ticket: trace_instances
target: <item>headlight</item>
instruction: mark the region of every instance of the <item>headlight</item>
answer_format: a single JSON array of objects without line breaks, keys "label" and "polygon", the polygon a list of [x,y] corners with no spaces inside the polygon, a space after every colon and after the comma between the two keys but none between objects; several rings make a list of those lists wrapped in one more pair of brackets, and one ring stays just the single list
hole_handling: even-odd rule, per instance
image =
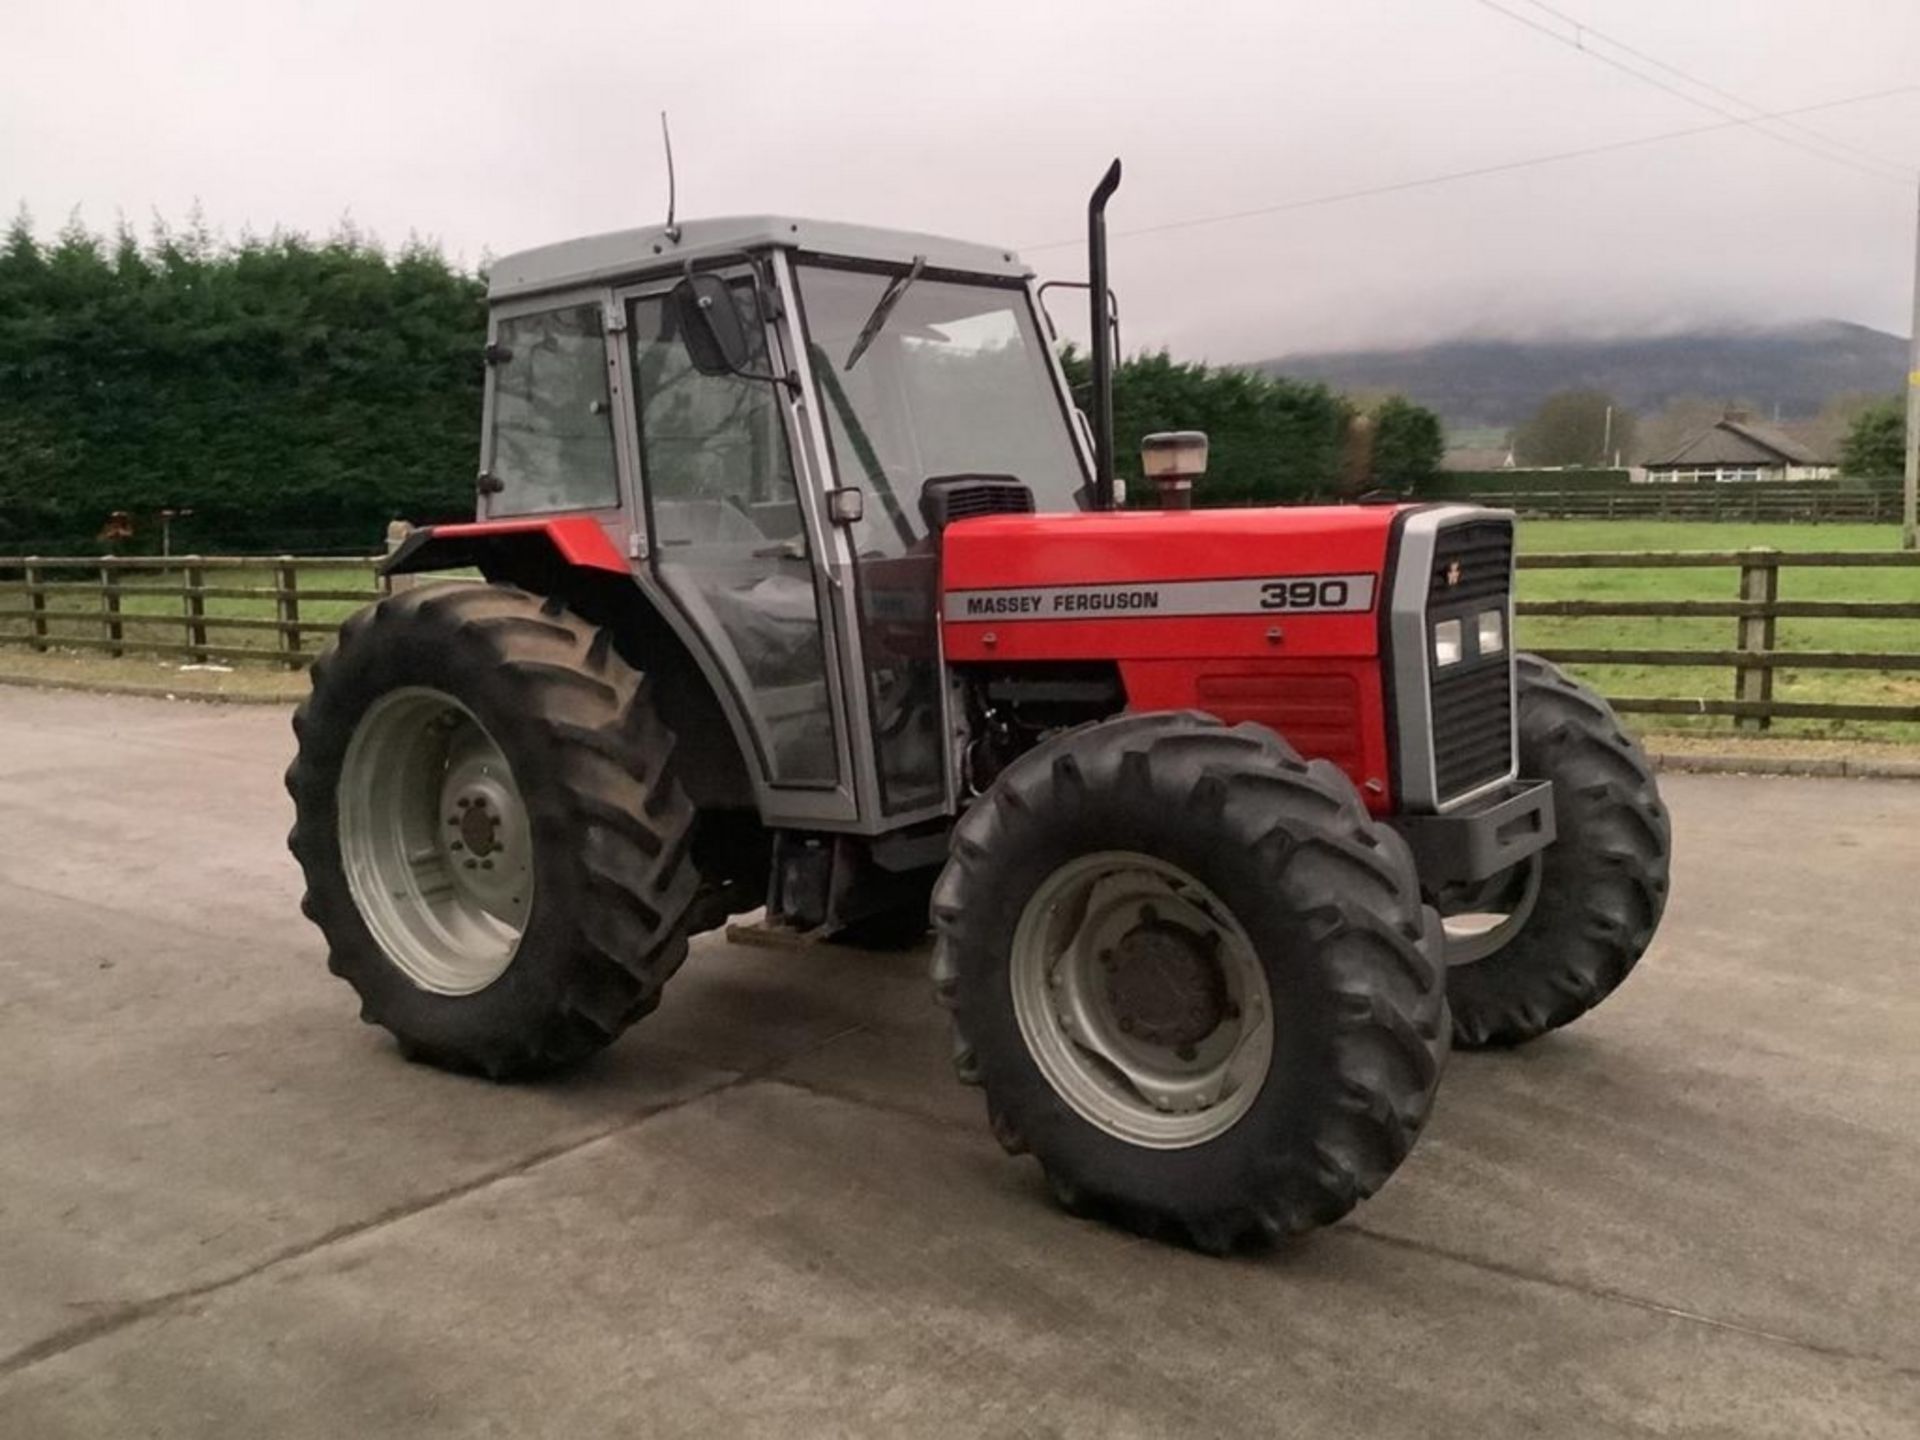
[{"label": "headlight", "polygon": [[1477,653],[1482,656],[1497,654],[1503,650],[1505,644],[1503,611],[1496,609],[1479,612],[1477,619]]},{"label": "headlight", "polygon": [[1442,668],[1459,663],[1462,659],[1463,645],[1463,622],[1459,619],[1450,619],[1436,624],[1433,633],[1435,665]]}]

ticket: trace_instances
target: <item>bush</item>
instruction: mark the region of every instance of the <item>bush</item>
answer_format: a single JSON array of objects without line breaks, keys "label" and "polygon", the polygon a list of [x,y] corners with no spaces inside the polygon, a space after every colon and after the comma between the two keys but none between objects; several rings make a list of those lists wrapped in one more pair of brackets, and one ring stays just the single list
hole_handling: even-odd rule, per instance
[{"label": "bush", "polygon": [[162,229],[144,246],[124,229],[111,243],[70,225],[51,246],[38,244],[22,216],[0,249],[0,547],[19,552],[92,550],[111,512],[128,511],[136,529],[123,551],[158,550],[158,510],[192,508],[174,527],[175,547],[184,550],[373,549],[391,518],[429,519],[472,515],[485,327],[484,285],[417,244],[391,258],[350,231],[318,244],[296,235],[220,246],[198,228],[179,235]]},{"label": "bush", "polygon": [[1372,412],[1372,479],[1379,486],[1405,492],[1430,481],[1439,471],[1446,443],[1439,418],[1434,412],[1396,395],[1383,400]]},{"label": "bush", "polygon": [[1849,477],[1874,477],[1904,474],[1905,463],[1905,401],[1897,395],[1864,409],[1854,419],[1842,447],[1842,470]]}]

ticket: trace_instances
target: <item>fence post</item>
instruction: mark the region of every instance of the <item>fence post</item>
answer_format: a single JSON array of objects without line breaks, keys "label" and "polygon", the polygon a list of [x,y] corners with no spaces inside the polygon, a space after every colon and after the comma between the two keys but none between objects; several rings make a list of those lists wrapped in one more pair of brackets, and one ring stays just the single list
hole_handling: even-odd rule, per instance
[{"label": "fence post", "polygon": [[23,573],[29,596],[31,648],[42,653],[48,648],[47,641],[48,632],[46,596],[42,587],[44,582],[43,573],[36,563],[37,557],[28,557],[25,562]]},{"label": "fence post", "polygon": [[102,565],[100,569],[103,636],[109,642],[108,655],[117,658],[124,654],[119,575],[118,570],[109,565]]},{"label": "fence post", "polygon": [[297,594],[298,568],[292,564],[292,557],[283,555],[276,569],[277,613],[282,625],[278,639],[288,669],[297,669],[302,637],[298,624],[300,617],[299,599]]},{"label": "fence post", "polygon": [[[387,556],[393,555],[413,532],[413,524],[404,520],[396,520],[389,523],[386,538],[385,547]],[[379,579],[380,588],[391,594],[410,588],[417,582],[417,576],[407,575],[382,575]]]},{"label": "fence post", "polygon": [[[1762,614],[1741,616],[1738,621],[1737,648],[1744,652],[1770,653],[1775,649],[1776,619],[1772,609],[1778,598],[1780,551],[1758,548],[1743,552],[1740,574],[1740,600],[1766,606]],[[1770,702],[1773,696],[1773,669],[1769,666],[1736,665],[1735,694],[1736,700]],[[1770,729],[1770,716],[1736,716],[1735,729],[1763,730]]]},{"label": "fence post", "polygon": [[189,660],[194,663],[207,663],[207,627],[205,621],[205,568],[190,563],[201,557],[191,556],[185,570],[184,611],[189,650]]}]

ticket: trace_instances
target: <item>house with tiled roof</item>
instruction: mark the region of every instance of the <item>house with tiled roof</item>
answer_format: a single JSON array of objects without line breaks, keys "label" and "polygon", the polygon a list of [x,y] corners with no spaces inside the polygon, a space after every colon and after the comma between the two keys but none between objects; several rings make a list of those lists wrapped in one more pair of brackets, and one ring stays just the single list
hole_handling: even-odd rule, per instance
[{"label": "house with tiled roof", "polygon": [[1719,420],[1691,435],[1672,453],[1647,460],[1644,477],[1651,482],[1684,483],[1826,479],[1839,474],[1838,462],[1823,458],[1797,440],[1774,427],[1753,420],[1745,411],[1729,411]]}]

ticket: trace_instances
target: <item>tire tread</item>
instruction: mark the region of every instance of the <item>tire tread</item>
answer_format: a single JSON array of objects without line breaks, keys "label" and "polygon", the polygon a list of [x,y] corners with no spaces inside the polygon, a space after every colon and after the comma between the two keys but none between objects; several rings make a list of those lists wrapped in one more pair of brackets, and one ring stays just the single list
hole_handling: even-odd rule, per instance
[{"label": "tire tread", "polygon": [[[309,879],[301,907],[328,939],[328,966],[360,993],[363,1017],[394,1032],[408,1055],[501,1080],[565,1068],[608,1043],[658,1003],[659,992],[686,957],[686,915],[697,881],[688,853],[694,812],[674,772],[672,736],[653,710],[644,678],[619,657],[608,633],[554,601],[502,585],[449,584],[405,590],[351,616],[312,666],[312,690],[293,718],[300,749],[286,776],[297,814],[288,843]],[[372,697],[360,694],[368,661],[405,636],[415,644],[471,645],[475,667],[493,667],[474,682],[505,685],[539,737],[539,773],[517,778],[546,792],[559,819],[542,834],[547,843],[561,845],[591,903],[565,919],[559,944],[540,961],[557,976],[556,1001],[462,1047],[409,1034],[408,999],[380,969],[389,966],[331,873],[339,867],[334,802],[338,763],[315,761],[315,753],[344,754],[347,728]]]},{"label": "tire tread", "polygon": [[1455,1045],[1469,1049],[1510,1047],[1572,1022],[1603,1001],[1629,976],[1649,946],[1663,914],[1669,886],[1671,827],[1651,765],[1603,698],[1550,663],[1525,653],[1516,655],[1523,773],[1554,781],[1559,835],[1550,851],[1535,914],[1500,952],[1449,972]]},{"label": "tire tread", "polygon": [[1373,823],[1345,774],[1326,762],[1305,762],[1271,731],[1249,724],[1228,728],[1201,713],[1162,712],[1099,722],[1056,737],[1014,763],[962,819],[932,906],[937,934],[935,993],[954,1014],[957,1069],[977,1071],[982,1050],[966,1033],[972,987],[995,965],[994,895],[1022,882],[1006,869],[1007,837],[1073,814],[1088,795],[1104,789],[1137,795],[1188,825],[1272,857],[1273,884],[1292,897],[1332,993],[1324,1093],[1308,1106],[1307,1134],[1275,1138],[1253,1169],[1262,1179],[1235,1194],[1195,1193],[1171,1203],[1145,1203],[1113,1175],[1078,1167],[1066,1149],[1047,1143],[1051,1120],[1033,1111],[1030,1087],[984,1072],[989,1113],[1004,1148],[1038,1155],[1054,1191],[1141,1230],[1170,1228],[1209,1253],[1270,1240],[1339,1218],[1383,1182],[1407,1154],[1429,1114],[1450,1034],[1436,923],[1423,908],[1408,852]]}]

